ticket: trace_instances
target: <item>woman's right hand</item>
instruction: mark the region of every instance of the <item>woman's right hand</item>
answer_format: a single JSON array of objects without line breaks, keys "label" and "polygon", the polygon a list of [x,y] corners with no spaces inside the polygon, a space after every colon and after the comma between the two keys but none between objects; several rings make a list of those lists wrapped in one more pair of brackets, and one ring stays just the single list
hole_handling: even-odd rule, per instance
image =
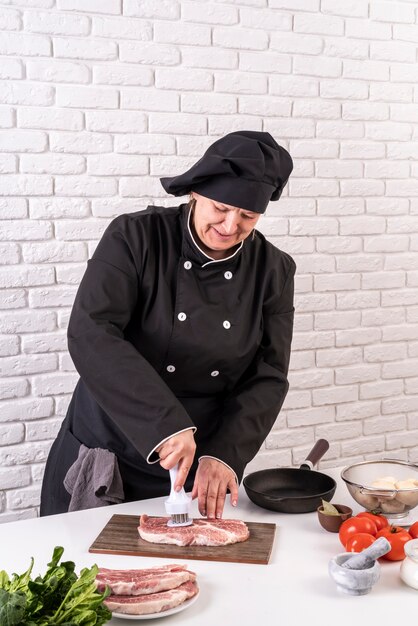
[{"label": "woman's right hand", "polygon": [[167,439],[156,451],[159,454],[161,467],[168,470],[178,464],[178,473],[176,482],[174,488],[178,491],[183,487],[193,462],[196,449],[196,442],[195,444],[193,429],[189,429]]}]

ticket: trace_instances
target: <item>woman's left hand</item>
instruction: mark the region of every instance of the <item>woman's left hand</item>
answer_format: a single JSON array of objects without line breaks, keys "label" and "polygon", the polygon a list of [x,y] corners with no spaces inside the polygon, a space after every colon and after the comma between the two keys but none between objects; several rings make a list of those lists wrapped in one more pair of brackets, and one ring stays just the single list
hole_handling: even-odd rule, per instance
[{"label": "woman's left hand", "polygon": [[238,499],[238,487],[234,472],[227,466],[223,463],[213,458],[203,458],[199,463],[192,492],[192,499],[198,497],[198,506],[200,514],[210,518],[221,518],[225,502],[227,488],[230,492],[231,505],[236,506]]}]

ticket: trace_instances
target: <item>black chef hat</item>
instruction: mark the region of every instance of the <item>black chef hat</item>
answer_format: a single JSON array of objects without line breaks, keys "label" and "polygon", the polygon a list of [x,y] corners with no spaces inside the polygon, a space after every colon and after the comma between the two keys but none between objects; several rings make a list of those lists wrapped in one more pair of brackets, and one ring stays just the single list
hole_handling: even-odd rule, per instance
[{"label": "black chef hat", "polygon": [[259,213],[264,213],[269,202],[279,199],[293,168],[293,162],[288,152],[276,142],[269,133],[244,130],[230,133],[213,143],[204,154],[189,170],[177,176],[160,178],[161,183],[167,193],[177,196],[182,196],[192,191],[214,200],[240,208]]}]

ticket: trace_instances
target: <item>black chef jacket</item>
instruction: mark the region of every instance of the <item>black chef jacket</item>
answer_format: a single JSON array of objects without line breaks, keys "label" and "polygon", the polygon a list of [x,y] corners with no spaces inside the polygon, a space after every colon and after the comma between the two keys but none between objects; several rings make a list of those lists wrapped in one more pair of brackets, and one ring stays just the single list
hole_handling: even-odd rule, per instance
[{"label": "black chef jacket", "polygon": [[[139,499],[167,493],[168,472],[153,462],[158,458],[154,450],[163,440],[184,429],[196,427],[197,458],[206,455],[216,457],[231,467],[240,481],[246,465],[255,455],[274,424],[288,390],[287,376],[293,325],[293,284],[295,264],[291,257],[271,244],[257,231],[247,239],[227,259],[215,260],[203,253],[194,240],[190,227],[190,209],[188,203],[175,207],[149,206],[146,210],[117,217],[109,225],[92,256],[77,293],[68,328],[69,351],[80,377],[59,437],[60,445],[48,461],[44,484],[51,484],[76,456],[80,441],[89,447],[103,447],[117,454],[122,474],[134,476],[133,483],[153,483],[151,491],[138,486],[126,498]],[[192,484],[195,463],[187,486]]]}]

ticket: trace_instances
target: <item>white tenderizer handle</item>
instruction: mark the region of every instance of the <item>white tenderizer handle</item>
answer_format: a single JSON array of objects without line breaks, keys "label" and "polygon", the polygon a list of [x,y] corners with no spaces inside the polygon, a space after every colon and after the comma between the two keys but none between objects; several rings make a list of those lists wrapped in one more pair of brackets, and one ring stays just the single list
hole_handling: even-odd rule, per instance
[{"label": "white tenderizer handle", "polygon": [[[188,518],[191,501],[191,497],[186,494],[183,487],[178,493],[173,489],[177,478],[178,470],[178,464],[171,469],[169,470],[171,483],[171,489],[169,497],[165,502],[165,507],[167,514],[171,516],[178,515],[184,515],[187,521],[184,522],[184,525],[188,525],[192,522]],[[174,524],[178,526],[181,524]]]}]

